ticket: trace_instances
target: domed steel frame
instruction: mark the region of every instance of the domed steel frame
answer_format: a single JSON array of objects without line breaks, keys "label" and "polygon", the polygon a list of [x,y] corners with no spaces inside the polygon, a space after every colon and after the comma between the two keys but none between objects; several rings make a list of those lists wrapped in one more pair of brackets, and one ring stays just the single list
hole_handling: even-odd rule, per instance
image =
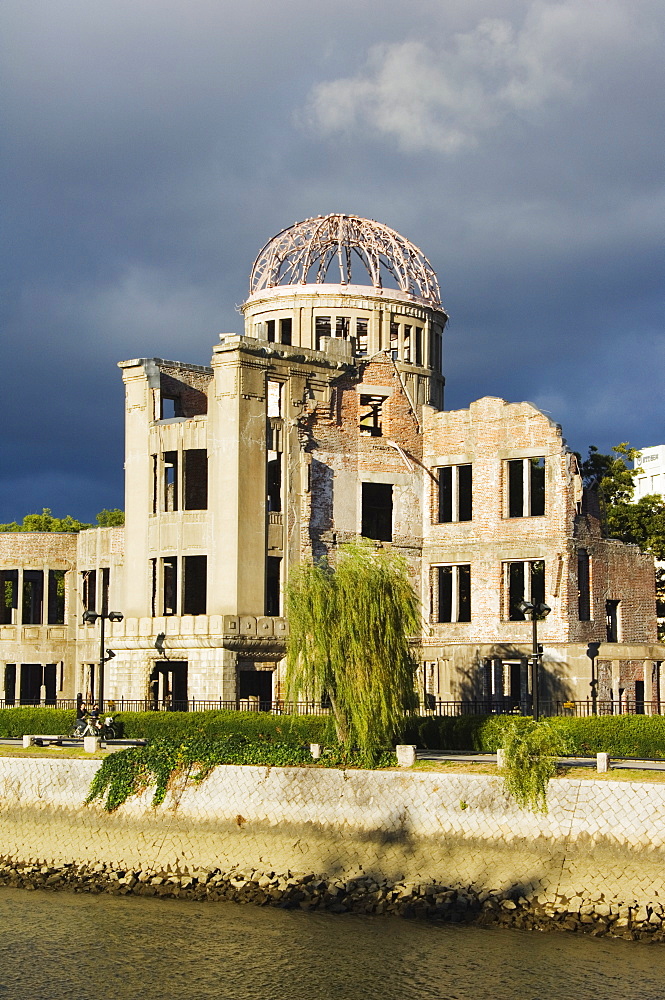
[{"label": "domed steel frame", "polygon": [[341,285],[351,284],[352,254],[356,254],[364,265],[375,288],[382,288],[381,265],[392,275],[401,291],[421,298],[437,309],[442,308],[437,277],[429,262],[418,248],[395,231],[380,223],[351,215],[332,214],[305,220],[284,230],[271,239],[257,256],[250,277],[250,295],[277,286],[307,284],[310,270],[316,265],[316,284],[323,284],[332,263],[337,259]]}]

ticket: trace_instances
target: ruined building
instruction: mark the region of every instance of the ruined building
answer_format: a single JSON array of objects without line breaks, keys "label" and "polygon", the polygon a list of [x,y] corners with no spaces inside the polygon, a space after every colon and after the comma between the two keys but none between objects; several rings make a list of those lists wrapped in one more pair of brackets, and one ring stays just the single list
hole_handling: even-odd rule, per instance
[{"label": "ruined building", "polygon": [[635,547],[602,538],[598,522],[585,508],[575,457],[566,449],[559,427],[533,405],[486,397],[457,412],[444,409],[443,344],[447,319],[434,270],[416,247],[384,225],[352,216],[331,215],[297,224],[274,237],[257,256],[243,309],[245,333],[220,335],[208,367],[150,357],[120,363],[126,391],[126,527],[84,531],[77,536],[1,535],[0,677],[7,703],[98,693],[99,623],[83,624],[82,612],[118,610],[123,621],[107,622],[106,696],[178,706],[190,699],[243,705],[279,701],[283,693],[282,662],[288,630],[282,598],[289,569],[302,560],[334,554],[338,545],[362,535],[405,555],[423,603],[423,628],[417,640],[423,701],[485,699],[508,707],[528,704],[532,625],[519,606],[523,601],[548,605],[552,612],[537,628],[543,651],[543,699],[585,699],[595,679],[599,698],[625,696],[639,704],[660,700],[662,647],[656,642],[653,560]]}]

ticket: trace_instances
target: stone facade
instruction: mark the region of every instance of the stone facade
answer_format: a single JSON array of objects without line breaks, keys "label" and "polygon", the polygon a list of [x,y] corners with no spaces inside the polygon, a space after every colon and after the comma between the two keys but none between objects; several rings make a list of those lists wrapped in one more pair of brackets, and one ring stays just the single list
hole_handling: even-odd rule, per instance
[{"label": "stone facade", "polygon": [[[486,397],[457,412],[443,409],[442,340],[447,317],[439,299],[435,276],[418,250],[374,222],[328,216],[313,227],[339,234],[328,243],[303,245],[285,231],[257,258],[244,311],[244,335],[221,334],[209,367],[151,358],[120,363],[126,396],[126,525],[123,529],[100,529],[63,541],[36,535],[0,535],[0,567],[10,574],[39,566],[65,571],[66,606],[57,649],[40,645],[11,619],[20,609],[6,606],[0,637],[6,699],[34,697],[37,665],[59,662],[58,695],[94,697],[98,691],[99,626],[82,625],[82,611],[119,610],[124,620],[107,624],[106,638],[115,655],[106,667],[105,695],[177,708],[192,698],[212,704],[272,705],[281,699],[285,643],[284,588],[290,569],[303,560],[325,556],[334,561],[339,545],[362,535],[405,556],[422,601],[424,630],[414,638],[422,664],[419,686],[424,701],[482,700],[497,707],[529,709],[532,626],[516,608],[522,599],[546,604],[552,611],[537,629],[542,653],[542,697],[550,701],[587,698],[596,689],[628,704],[660,708],[663,648],[657,644],[653,562],[636,548],[602,538],[597,519],[585,512],[578,469],[557,425],[531,404]],[[338,284],[307,278],[305,250],[324,262],[357,252],[369,259],[373,285],[356,284],[341,262]],[[394,247],[386,261],[398,287],[380,286],[376,247]],[[284,246],[291,246],[298,259],[289,272]],[[45,631],[48,615],[29,626]]]}]

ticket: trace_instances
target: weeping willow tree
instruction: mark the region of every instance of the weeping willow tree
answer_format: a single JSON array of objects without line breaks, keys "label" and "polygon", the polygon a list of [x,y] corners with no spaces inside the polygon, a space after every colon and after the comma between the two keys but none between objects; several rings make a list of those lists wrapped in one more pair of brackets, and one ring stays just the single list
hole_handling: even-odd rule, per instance
[{"label": "weeping willow tree", "polygon": [[407,639],[419,629],[419,603],[402,558],[375,548],[370,544],[356,543],[341,547],[335,568],[325,561],[298,567],[290,578],[287,595],[290,636],[288,644],[286,685],[289,698],[295,700],[328,696],[331,703],[338,739],[348,747],[359,746],[369,763],[397,738],[404,714],[416,704],[415,673],[417,665]]}]

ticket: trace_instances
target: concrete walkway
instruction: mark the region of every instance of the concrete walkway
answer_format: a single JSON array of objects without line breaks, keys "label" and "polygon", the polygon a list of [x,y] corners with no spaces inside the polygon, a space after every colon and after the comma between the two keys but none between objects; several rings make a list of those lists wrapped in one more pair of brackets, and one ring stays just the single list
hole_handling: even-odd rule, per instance
[{"label": "concrete walkway", "polygon": [[[451,752],[432,750],[417,750],[417,760],[463,762],[496,764],[496,754],[489,754],[458,752]],[[665,771],[665,760],[642,760],[622,758],[611,758],[611,769],[628,769]],[[595,771],[597,762],[595,757],[563,757],[558,759],[558,763],[564,766],[577,767],[588,767]]]}]

